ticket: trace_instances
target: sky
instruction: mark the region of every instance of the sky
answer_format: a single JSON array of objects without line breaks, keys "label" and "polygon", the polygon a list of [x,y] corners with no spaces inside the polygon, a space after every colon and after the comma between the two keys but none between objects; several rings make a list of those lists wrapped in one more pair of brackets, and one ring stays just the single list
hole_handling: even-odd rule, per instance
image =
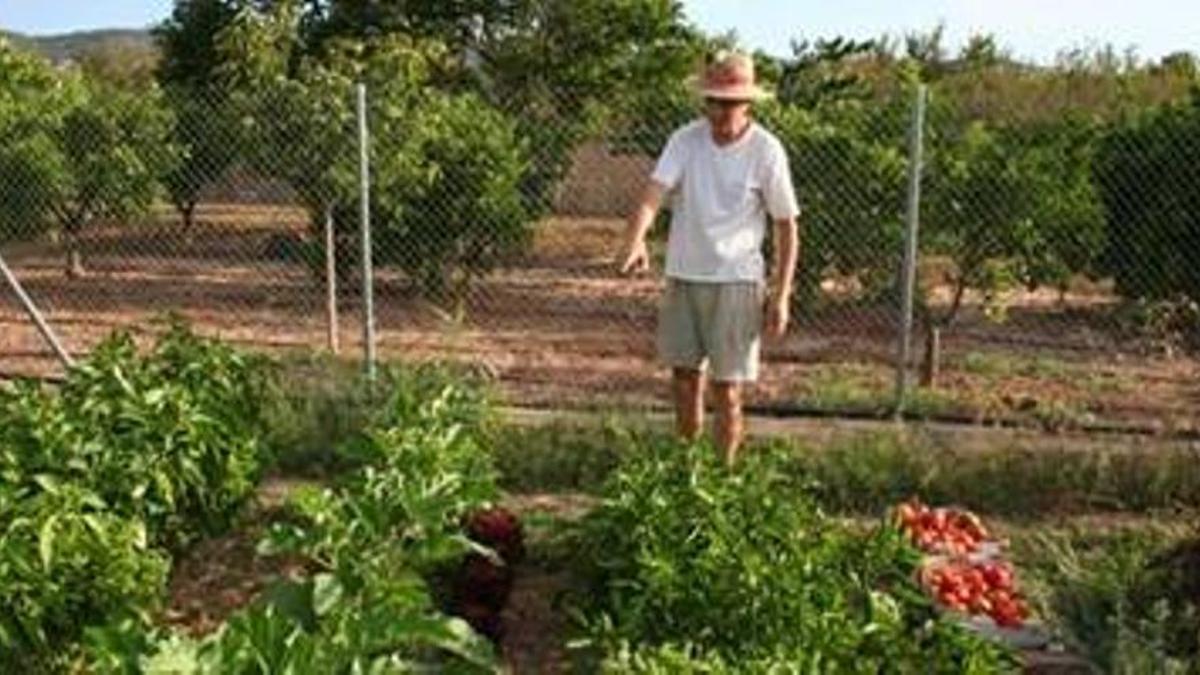
[{"label": "sky", "polygon": [[[710,32],[736,31],[743,45],[782,55],[788,54],[791,39],[843,36],[861,39],[928,29],[944,23],[949,47],[957,48],[973,33],[994,33],[1014,57],[1048,63],[1062,50],[1113,45],[1120,53],[1131,47],[1142,58],[1155,59],[1177,50],[1200,52],[1200,3],[1196,0],[854,0],[682,0],[689,18]],[[97,28],[142,27],[158,22],[170,12],[171,0],[0,0],[0,27],[36,35]]]}]

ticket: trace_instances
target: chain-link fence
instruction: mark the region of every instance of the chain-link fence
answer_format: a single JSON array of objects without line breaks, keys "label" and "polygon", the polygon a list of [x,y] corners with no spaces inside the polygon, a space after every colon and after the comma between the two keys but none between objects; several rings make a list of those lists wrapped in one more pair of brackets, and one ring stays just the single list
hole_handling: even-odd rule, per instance
[{"label": "chain-link fence", "polygon": [[[627,215],[669,133],[701,111],[687,102],[598,115],[578,105],[569,90],[497,103],[484,95],[416,89],[400,78],[367,82],[361,125],[354,80],[333,77],[208,91],[87,94],[0,124],[0,224],[7,263],[73,355],[84,354],[112,329],[153,330],[153,317],[176,311],[203,331],[260,349],[336,351],[346,358],[362,358],[368,303],[380,359],[452,359],[494,375],[516,405],[618,407],[666,405],[666,371],[656,362],[653,341],[666,219],[655,228],[656,274],[633,279],[617,276],[613,264]],[[803,213],[794,323],[787,337],[766,346],[764,376],[750,397],[753,404],[783,410],[884,414],[894,409],[904,290],[903,262],[908,224],[918,222],[909,371],[916,377],[905,407],[911,414],[1069,426],[1116,423],[1155,428],[1195,428],[1200,372],[1187,350],[1196,330],[1200,114],[1184,106],[1131,122],[1083,120],[1064,113],[1038,117],[945,105],[934,89],[914,144],[916,88],[902,87],[865,102],[828,107],[766,102],[756,117],[785,144]],[[54,373],[56,361],[12,293],[0,299],[0,370],[9,375]],[[924,157],[918,181],[909,181],[916,151]]]}]

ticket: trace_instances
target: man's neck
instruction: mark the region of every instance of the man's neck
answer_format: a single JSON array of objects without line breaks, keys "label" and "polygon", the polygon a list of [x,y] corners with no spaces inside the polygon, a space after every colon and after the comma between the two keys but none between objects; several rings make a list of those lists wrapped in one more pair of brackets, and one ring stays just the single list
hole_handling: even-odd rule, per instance
[{"label": "man's neck", "polygon": [[710,124],[710,131],[715,144],[719,146],[727,146],[732,144],[744,137],[751,127],[752,121],[748,117],[734,134],[727,136],[720,134],[716,128]]}]

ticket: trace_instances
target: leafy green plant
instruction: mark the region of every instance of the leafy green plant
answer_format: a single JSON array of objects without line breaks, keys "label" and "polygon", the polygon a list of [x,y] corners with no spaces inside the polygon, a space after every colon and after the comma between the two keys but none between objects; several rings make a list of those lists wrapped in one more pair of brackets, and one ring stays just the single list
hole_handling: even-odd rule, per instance
[{"label": "leafy green plant", "polygon": [[102,672],[166,672],[193,675],[292,673],[313,674],[368,672],[407,672],[433,669],[443,672],[489,672],[494,661],[491,646],[472,632],[465,622],[438,614],[421,580],[410,573],[381,576],[361,593],[350,593],[330,575],[319,575],[307,581],[281,583],[271,589],[261,602],[236,614],[217,632],[200,640],[145,629],[128,622],[92,631],[88,637],[86,656],[93,669]]},{"label": "leafy green plant", "polygon": [[140,355],[129,335],[116,334],[68,374],[67,381],[55,391],[27,382],[0,390],[0,519],[0,573],[2,605],[16,609],[0,619],[0,663],[26,663],[58,656],[89,627],[131,617],[144,622],[165,588],[168,550],[176,550],[199,535],[224,529],[251,494],[262,467],[262,408],[272,371],[261,358],[246,356],[216,342],[196,337],[183,324],[173,323],[149,353]]},{"label": "leafy green plant", "polygon": [[44,474],[33,478],[40,492],[13,491],[0,496],[0,605],[6,609],[0,615],[0,669],[13,672],[37,664],[46,665],[63,654],[64,648],[80,637],[82,627],[132,616],[146,620],[146,612],[154,606],[166,581],[167,566],[164,556],[148,547],[145,525],[113,514],[98,496],[75,483],[61,483]]},{"label": "leafy green plant", "polygon": [[150,356],[140,358],[130,335],[117,334],[96,349],[92,357],[76,369],[61,390],[61,405],[68,411],[72,426],[79,434],[76,479],[88,482],[117,513],[146,519],[153,542],[176,547],[200,534],[222,530],[252,492],[262,465],[262,411],[270,377],[269,367],[262,358],[244,355],[214,341],[198,338],[180,323],[170,326]]},{"label": "leafy green plant", "polygon": [[994,672],[1005,663],[1001,652],[938,620],[912,579],[917,556],[894,530],[883,526],[865,538],[827,519],[776,458],[768,454],[747,457],[745,465],[732,475],[720,467],[710,450],[665,443],[645,448],[610,479],[603,503],[581,523],[576,543],[586,588],[576,600],[576,611],[591,643],[604,654],[617,653],[624,644],[635,650],[671,645],[731,663],[760,661],[775,667],[790,663],[802,670],[846,670],[866,673],[909,665],[941,672]]},{"label": "leafy green plant", "polygon": [[605,480],[625,457],[637,451],[640,443],[651,437],[651,433],[634,431],[615,420],[600,424],[553,423],[546,425],[499,425],[489,434],[488,444],[499,472],[501,487],[514,492],[567,491],[598,492]]},{"label": "leafy green plant", "polygon": [[306,575],[277,584],[253,605],[237,613],[215,634],[197,642],[168,634],[145,633],[136,626],[117,624],[90,634],[88,659],[98,666],[150,670],[164,663],[184,673],[340,673],[425,670],[444,672],[484,672],[495,670],[494,648],[463,621],[443,614],[438,589],[439,574],[470,551],[487,554],[461,532],[466,514],[496,499],[494,468],[478,441],[489,415],[483,394],[470,386],[457,385],[438,367],[392,370],[373,390],[376,400],[387,402],[372,409],[370,426],[343,442],[339,453],[357,470],[339,477],[333,487],[301,489],[288,500],[286,520],[273,526],[262,546],[265,552],[289,552],[306,561]]},{"label": "leafy green plant", "polygon": [[0,36],[0,242],[42,235],[53,221],[52,207],[55,195],[55,182],[62,170],[55,134],[62,123],[65,113],[82,95],[77,81],[64,82],[47,60],[19,49],[6,38]]},{"label": "leafy green plant", "polygon": [[1045,533],[1018,542],[1018,549],[1041,589],[1040,596],[1043,612],[1069,643],[1104,672],[1123,674],[1144,673],[1194,673],[1200,648],[1200,611],[1195,592],[1196,541],[1154,527],[1137,530],[1119,529],[1096,533],[1079,532]]}]

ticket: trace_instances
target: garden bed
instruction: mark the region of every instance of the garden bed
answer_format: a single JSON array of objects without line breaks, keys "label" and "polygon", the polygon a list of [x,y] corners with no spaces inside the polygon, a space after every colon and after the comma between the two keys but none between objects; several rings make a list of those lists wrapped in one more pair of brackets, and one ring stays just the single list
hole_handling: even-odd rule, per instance
[{"label": "garden bed", "polygon": [[[240,387],[214,388],[209,379],[240,363],[238,354],[180,332],[146,361],[120,341],[56,390],[18,389],[5,400],[4,475],[22,478],[0,498],[0,508],[22,512],[77,485],[81,529],[54,537],[65,521],[6,532],[24,540],[30,578],[60,583],[72,602],[70,568],[45,567],[67,545],[87,565],[120,563],[89,547],[99,524],[133,551],[145,546],[158,582],[140,582],[141,594],[88,595],[89,611],[54,623],[58,660],[25,661],[42,670],[96,672],[171,664],[185,672],[341,672],[348,668],[412,665],[483,672],[743,672],[798,665],[837,670],[914,665],[946,672],[1070,672],[1072,652],[1106,669],[1180,661],[1196,646],[1174,627],[1190,620],[1187,589],[1200,586],[1190,575],[1187,522],[1200,506],[1200,479],[1181,469],[1195,459],[1186,447],[1160,452],[1085,448],[1053,454],[1014,447],[939,448],[920,434],[857,430],[805,443],[783,435],[753,440],[735,471],[723,469],[710,448],[681,446],[661,432],[612,420],[606,425],[511,426],[496,418],[488,393],[451,369],[389,369],[369,394],[334,362],[290,362],[252,406],[233,397]],[[1031,653],[961,625],[924,581],[921,537],[910,539],[889,515],[899,502],[915,496],[978,511],[1006,548],[1035,623],[1045,627],[1050,648]],[[196,505],[221,505],[209,513],[180,500],[140,503],[92,475],[137,477],[165,448],[239,471],[210,473],[215,483],[177,483]],[[40,453],[73,452],[57,461],[14,448],[41,437]],[[171,413],[209,405],[216,423]],[[257,448],[249,465],[230,460],[241,442]],[[51,595],[33,595],[19,600],[54,612]],[[269,466],[279,476],[254,487]],[[48,480],[45,467],[69,469]],[[173,477],[191,477],[186,461]],[[1138,614],[1142,601],[1160,609]],[[103,495],[92,507],[87,489]]]}]

